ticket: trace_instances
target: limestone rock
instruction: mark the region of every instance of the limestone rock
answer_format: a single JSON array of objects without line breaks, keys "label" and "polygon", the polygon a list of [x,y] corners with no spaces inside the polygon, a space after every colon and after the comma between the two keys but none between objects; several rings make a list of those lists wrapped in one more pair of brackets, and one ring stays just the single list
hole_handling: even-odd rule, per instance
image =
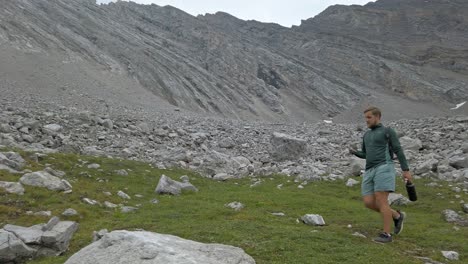
[{"label": "limestone rock", "polygon": [[21,184],[22,183],[10,182],[6,182],[0,181],[0,188],[3,188],[6,192],[14,194],[23,195],[25,190]]},{"label": "limestone rock", "polygon": [[44,171],[40,171],[36,172],[30,173],[24,175],[20,178],[20,182],[25,185],[48,188],[47,189],[55,191],[64,191],[69,190],[69,188],[60,178],[53,176],[50,174]]},{"label": "limestone rock", "polygon": [[286,134],[274,132],[272,136],[270,142],[271,146],[271,150],[270,154],[272,158],[279,161],[288,160],[295,160],[304,155],[307,149],[307,145],[305,140],[303,139],[296,138]]},{"label": "limestone rock", "polygon": [[179,182],[171,179],[165,175],[162,175],[155,190],[156,193],[161,194],[165,194],[180,195],[182,191],[182,190],[193,191],[198,191],[198,189],[190,183],[186,182]]},{"label": "limestone rock", "polygon": [[141,231],[134,232],[126,231],[115,231],[105,234],[102,238],[79,251],[67,260],[64,264],[86,264],[90,263],[111,264],[140,263],[191,264],[195,263],[214,264],[225,263],[228,264],[255,264],[254,259],[249,256],[241,249],[235,247],[217,244],[204,244],[184,239],[174,236]]},{"label": "limestone rock", "polygon": [[321,215],[313,214],[307,214],[301,217],[302,222],[306,224],[307,225],[320,226],[324,226],[325,224],[325,222],[322,216]]}]

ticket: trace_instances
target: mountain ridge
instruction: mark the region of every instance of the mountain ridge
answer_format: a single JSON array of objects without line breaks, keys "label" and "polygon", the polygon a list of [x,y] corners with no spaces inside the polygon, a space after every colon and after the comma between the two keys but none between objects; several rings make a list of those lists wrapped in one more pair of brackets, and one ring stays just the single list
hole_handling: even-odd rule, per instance
[{"label": "mountain ridge", "polygon": [[[144,103],[136,99],[126,104],[127,99],[116,96],[110,104],[138,105],[149,111],[163,111],[178,108],[203,115],[215,115],[227,118],[301,122],[318,120],[345,114],[361,102],[378,98],[382,101],[420,105],[412,115],[416,117],[428,113],[426,109],[432,108],[431,115],[450,115],[449,107],[467,99],[468,48],[464,49],[462,27],[444,33],[448,40],[438,46],[432,42],[432,33],[425,36],[431,41],[414,42],[420,46],[412,47],[390,35],[362,32],[372,21],[385,28],[386,24],[371,14],[378,12],[397,17],[406,12],[422,12],[420,18],[428,18],[443,23],[427,14],[435,11],[419,6],[424,0],[412,0],[404,5],[417,7],[405,11],[395,2],[382,0],[362,6],[332,6],[317,16],[303,21],[301,25],[288,28],[276,24],[242,20],[223,12],[193,16],[172,6],[142,5],[131,2],[122,2],[97,5],[93,0],[49,1],[5,1],[5,8],[0,11],[0,46],[5,49],[13,48],[26,54],[36,53],[74,63],[78,61],[90,69],[97,67],[102,74],[95,75],[96,82],[108,84],[101,92],[103,98],[114,90],[145,90]],[[430,1],[432,9],[442,6],[439,12],[444,19],[448,10],[453,11],[455,6],[459,15],[449,21],[459,21],[462,26],[466,22],[463,15],[468,9],[468,5],[458,1],[454,5],[444,2]],[[59,81],[50,79],[50,98],[60,91]],[[129,79],[124,88],[108,78]],[[5,72],[15,72],[15,65],[1,65]],[[93,90],[90,86],[75,82],[76,89]],[[411,32],[404,23],[394,32]],[[39,79],[45,78],[39,69],[34,74],[25,72]],[[20,78],[5,74],[2,78],[15,82]],[[58,69],[58,76],[69,74]],[[398,111],[399,107],[391,108],[387,111]],[[39,92],[32,87],[27,92]]]}]

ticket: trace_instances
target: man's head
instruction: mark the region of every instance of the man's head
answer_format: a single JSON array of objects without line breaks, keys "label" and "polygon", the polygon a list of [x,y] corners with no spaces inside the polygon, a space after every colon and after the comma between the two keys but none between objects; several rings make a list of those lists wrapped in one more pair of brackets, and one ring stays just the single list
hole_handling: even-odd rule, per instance
[{"label": "man's head", "polygon": [[368,107],[364,112],[366,120],[367,125],[370,129],[380,123],[381,115],[381,111],[379,108],[375,107]]}]

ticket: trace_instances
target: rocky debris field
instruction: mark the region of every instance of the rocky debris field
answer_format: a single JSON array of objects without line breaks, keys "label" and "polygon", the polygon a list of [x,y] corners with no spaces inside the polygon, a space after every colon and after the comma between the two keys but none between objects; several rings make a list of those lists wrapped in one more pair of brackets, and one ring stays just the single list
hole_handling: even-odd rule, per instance
[{"label": "rocky debris field", "polygon": [[[187,117],[179,114],[165,115],[148,119],[136,118],[131,115],[111,117],[87,111],[77,111],[63,107],[56,110],[44,111],[39,108],[24,109],[0,106],[0,145],[41,153],[64,152],[95,156],[108,156],[148,162],[159,168],[178,167],[196,171],[205,177],[221,180],[251,176],[261,177],[276,174],[285,174],[295,177],[297,182],[343,179],[361,174],[364,167],[365,161],[352,156],[347,152],[349,147],[360,148],[362,137],[366,129],[364,123],[357,125],[320,123],[298,125],[283,123],[270,124],[257,122],[237,121],[223,119]],[[395,129],[399,135],[412,171],[418,178],[430,178],[462,182],[468,182],[468,116],[457,116],[448,118],[428,118],[416,120],[404,120],[383,124]],[[0,159],[0,168],[15,172],[20,171],[23,160],[14,154],[1,154]],[[49,176],[47,172],[40,175],[36,173],[25,175],[23,181],[41,184],[39,179]],[[58,180],[51,188],[65,190],[69,184]],[[12,184],[9,189],[17,189]],[[38,153],[36,159],[41,157]]]}]

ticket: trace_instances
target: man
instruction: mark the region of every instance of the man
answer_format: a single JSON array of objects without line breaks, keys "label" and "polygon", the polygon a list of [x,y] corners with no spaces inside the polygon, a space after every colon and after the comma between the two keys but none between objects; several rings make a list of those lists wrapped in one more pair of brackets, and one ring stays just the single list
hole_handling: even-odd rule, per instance
[{"label": "man", "polygon": [[366,168],[362,183],[361,189],[364,203],[366,207],[380,213],[383,220],[383,231],[378,237],[374,238],[374,242],[385,243],[392,242],[393,238],[390,233],[392,218],[394,225],[394,235],[399,234],[403,228],[403,223],[406,217],[405,213],[391,209],[388,203],[388,199],[389,193],[395,191],[395,180],[396,174],[394,164],[390,152],[390,145],[392,151],[396,154],[400,163],[404,178],[408,181],[412,180],[407,161],[395,131],[393,129],[384,127],[381,122],[381,111],[376,107],[370,107],[364,111],[367,125],[370,129],[364,134],[361,152],[350,148],[350,152],[358,157],[366,159]]}]

